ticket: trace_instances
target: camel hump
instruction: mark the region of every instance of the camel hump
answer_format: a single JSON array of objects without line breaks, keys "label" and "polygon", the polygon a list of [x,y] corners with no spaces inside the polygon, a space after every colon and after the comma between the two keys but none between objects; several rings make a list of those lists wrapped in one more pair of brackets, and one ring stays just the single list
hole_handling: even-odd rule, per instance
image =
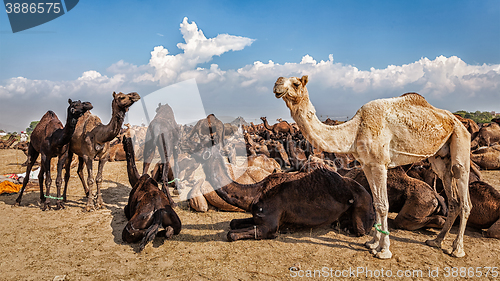
[{"label": "camel hump", "polygon": [[45,118],[52,118],[56,117],[57,119],[57,115],[51,110],[47,111],[46,113],[42,118],[42,119]]},{"label": "camel hump", "polygon": [[47,126],[55,120],[59,120],[57,116],[54,112],[49,110],[44,114],[35,128],[36,131],[39,132],[43,132],[45,131]]},{"label": "camel hump", "polygon": [[59,128],[60,127],[64,127],[57,116],[53,111],[49,110],[44,115],[40,120],[39,123],[42,123],[38,126],[41,130],[41,128],[44,128],[50,124],[57,124],[56,126],[60,124]]},{"label": "camel hump", "polygon": [[431,105],[427,102],[425,98],[419,94],[414,92],[411,92],[401,95],[401,98],[404,98],[406,101],[411,102],[416,105],[425,106],[430,107]]},{"label": "camel hump", "polygon": [[93,114],[88,111],[78,120],[85,124],[85,130],[88,131],[92,130],[94,128],[102,123],[101,119],[96,115]]}]

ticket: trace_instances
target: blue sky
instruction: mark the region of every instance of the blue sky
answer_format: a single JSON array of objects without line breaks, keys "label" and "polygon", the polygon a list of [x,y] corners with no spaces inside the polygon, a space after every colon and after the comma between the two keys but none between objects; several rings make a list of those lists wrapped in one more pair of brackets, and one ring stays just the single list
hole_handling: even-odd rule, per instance
[{"label": "blue sky", "polygon": [[[433,105],[450,110],[500,110],[500,79],[500,1],[222,1],[82,1],[70,12],[50,22],[12,35],[6,12],[0,13],[0,128],[14,129],[25,128],[30,121],[39,119],[50,108],[64,119],[67,98],[89,100],[95,104],[95,111],[107,123],[112,91],[134,91],[144,95],[162,87],[195,77],[207,113],[213,112],[217,115],[242,116],[254,119],[263,116],[290,118],[285,103],[272,97],[272,85],[279,76],[310,74],[309,92],[319,115],[350,116],[363,104],[372,99],[399,95],[407,91],[421,92]],[[222,45],[223,53],[206,52],[207,57],[187,66],[179,56],[180,68],[154,65],[151,52],[159,45],[170,55],[186,55],[176,44],[185,42],[180,26],[186,16],[188,26],[197,28],[209,40],[223,34],[233,36],[226,40],[219,40],[217,44],[240,44],[237,48]],[[13,118],[13,108],[25,107],[27,115]],[[164,71],[175,71],[175,76],[161,76]],[[143,80],[147,72],[154,78]],[[261,62],[265,67],[257,67],[256,62]],[[82,88],[82,81],[90,81]],[[322,60],[329,65],[320,66]],[[190,58],[198,56],[191,52]],[[62,88],[67,92],[58,92]]]}]

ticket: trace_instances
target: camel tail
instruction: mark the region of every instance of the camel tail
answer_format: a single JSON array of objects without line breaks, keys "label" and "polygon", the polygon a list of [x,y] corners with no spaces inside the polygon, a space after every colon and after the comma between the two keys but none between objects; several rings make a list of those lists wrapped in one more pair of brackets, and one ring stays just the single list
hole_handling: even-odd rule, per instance
[{"label": "camel tail", "polygon": [[437,178],[435,174],[434,176],[434,182],[432,190],[436,199],[438,200],[438,207],[435,212],[436,216],[437,215],[447,216],[448,211],[446,202],[445,202],[444,198],[440,195],[439,194],[436,189],[436,182]]},{"label": "camel tail", "polygon": [[159,230],[159,228],[162,223],[162,218],[163,214],[167,211],[164,209],[158,209],[153,215],[153,221],[150,227],[145,230],[143,239],[142,240],[139,247],[139,251],[142,251],[148,243],[154,239]]},{"label": "camel tail", "polygon": [[446,202],[445,201],[443,197],[437,193],[435,189],[434,188],[434,193],[436,198],[438,201],[438,208],[436,214],[438,215],[447,216],[448,211]]}]

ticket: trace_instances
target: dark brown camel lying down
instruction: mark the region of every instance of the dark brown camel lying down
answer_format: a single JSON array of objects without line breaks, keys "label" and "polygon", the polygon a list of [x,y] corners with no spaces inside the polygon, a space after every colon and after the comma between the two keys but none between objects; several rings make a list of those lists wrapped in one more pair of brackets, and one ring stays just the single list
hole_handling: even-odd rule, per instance
[{"label": "dark brown camel lying down", "polygon": [[466,226],[469,226],[480,229],[488,229],[484,235],[487,237],[500,239],[500,192],[490,185],[481,181],[477,181],[469,184],[469,190],[472,206],[471,212]]},{"label": "dark brown camel lying down", "polygon": [[336,221],[343,215],[350,217],[351,232],[358,236],[366,235],[373,225],[375,215],[371,197],[362,186],[350,179],[341,176],[326,166],[320,165],[310,172],[286,173],[277,173],[269,175],[263,180],[254,184],[243,185],[233,181],[229,178],[224,161],[217,147],[215,146],[204,150],[194,155],[202,164],[207,179],[213,187],[220,187],[215,189],[218,195],[228,203],[243,209],[251,210],[253,217],[246,219],[238,219],[232,220],[230,225],[232,230],[227,235],[229,241],[235,241],[241,239],[271,239],[276,237],[280,228],[287,227],[311,227],[330,224]]},{"label": "dark brown camel lying down", "polygon": [[476,150],[472,152],[471,156],[471,160],[478,165],[483,169],[489,170],[500,169],[500,145],[495,145],[490,147],[484,147]]},{"label": "dark brown camel lying down", "polygon": [[[472,163],[471,166],[469,184],[469,192],[472,205],[472,209],[467,222],[467,226],[479,229],[488,229],[485,235],[487,237],[500,239],[500,193],[495,188],[481,180],[481,173]],[[423,165],[414,166],[408,171],[408,175],[421,179],[431,185],[435,181],[437,192],[444,194],[441,180],[438,178],[435,180],[436,176],[428,163],[419,163]],[[444,197],[445,202],[447,202],[445,194]]]},{"label": "dark brown camel lying down", "polygon": [[[166,195],[158,188],[158,183],[147,174],[140,176],[135,165],[135,159],[131,137],[123,136],[123,145],[126,153],[127,165],[127,170],[130,184],[133,187],[130,193],[128,203],[125,207],[125,215],[129,221],[122,233],[122,240],[129,243],[135,243],[142,239],[140,244],[139,251],[142,251],[148,242],[153,240],[157,234],[169,238],[173,235],[177,235],[181,230],[181,222],[175,211],[172,208]],[[165,227],[165,232],[158,232],[160,227]]]},{"label": "dark brown camel lying down", "polygon": [[[431,227],[442,228],[446,219],[447,207],[443,197],[439,195],[425,182],[408,176],[400,167],[388,170],[387,181],[387,188],[389,204],[389,212],[394,212],[398,213],[394,221],[397,228],[412,230],[427,227]],[[370,193],[370,187],[362,169],[355,168],[345,175],[361,184]]]}]

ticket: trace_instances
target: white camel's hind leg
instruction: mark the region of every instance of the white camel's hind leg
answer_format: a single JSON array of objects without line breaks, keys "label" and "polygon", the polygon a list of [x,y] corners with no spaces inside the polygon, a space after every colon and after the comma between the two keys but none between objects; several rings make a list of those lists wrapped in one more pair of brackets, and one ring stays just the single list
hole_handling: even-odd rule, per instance
[{"label": "white camel's hind leg", "polygon": [[[457,257],[463,257],[465,254],[463,247],[463,236],[465,231],[466,223],[470,213],[471,205],[468,188],[468,182],[470,165],[469,154],[470,154],[468,141],[466,140],[471,138],[467,131],[466,133],[460,132],[462,128],[456,128],[450,139],[449,155],[439,155],[429,158],[433,169],[438,175],[442,179],[445,191],[448,198],[448,216],[441,231],[434,240],[427,240],[426,244],[436,247],[441,248],[441,244],[444,238],[452,226],[458,215],[461,215],[460,222],[459,233],[453,243],[451,255]],[[459,130],[458,137],[456,131]]]},{"label": "white camel's hind leg", "polygon": [[468,184],[470,169],[470,134],[461,126],[455,129],[455,133],[452,135],[450,147],[452,170],[453,182],[457,183],[452,187],[456,188],[460,205],[460,222],[459,231],[457,237],[453,243],[453,249],[450,255],[457,257],[461,257],[465,256],[465,253],[463,245],[463,239],[467,222],[472,206],[470,199]]},{"label": "white camel's hind leg", "polygon": [[382,165],[373,165],[369,166],[364,166],[363,168],[371,189],[373,195],[374,205],[376,213],[376,230],[373,239],[365,244],[369,248],[371,249],[372,254],[381,259],[388,259],[392,257],[389,247],[390,247],[390,243],[387,218],[389,206],[387,192],[387,169]]},{"label": "white camel's hind leg", "polygon": [[450,163],[449,159],[440,159],[436,157],[429,158],[433,169],[443,181],[443,186],[445,190],[448,201],[448,214],[445,222],[442,229],[435,239],[426,241],[427,245],[439,248],[443,247],[442,246],[442,242],[448,233],[457,217],[459,214],[460,202],[459,204],[457,193],[452,187],[450,167],[449,163]]}]

